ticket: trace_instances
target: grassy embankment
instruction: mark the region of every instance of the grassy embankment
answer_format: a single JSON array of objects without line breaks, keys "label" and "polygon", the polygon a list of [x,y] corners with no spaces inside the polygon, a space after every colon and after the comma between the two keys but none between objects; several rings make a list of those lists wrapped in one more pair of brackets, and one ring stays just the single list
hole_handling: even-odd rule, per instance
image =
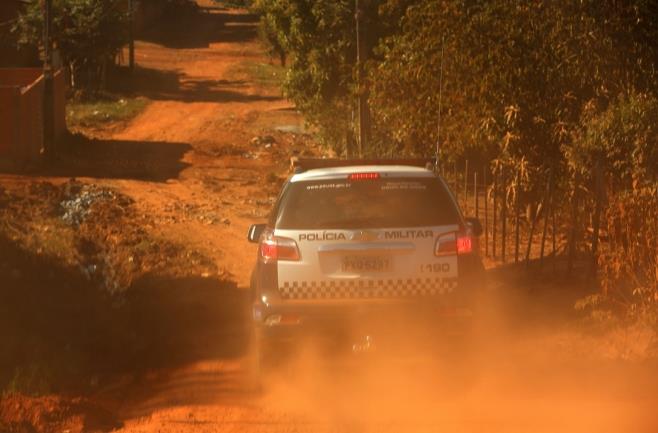
[{"label": "grassy embankment", "polygon": [[66,110],[67,124],[73,130],[81,128],[99,128],[114,123],[124,123],[129,121],[138,115],[145,109],[149,102],[147,99],[140,97],[120,97],[112,95],[107,95],[102,97],[91,99],[83,98],[75,98],[68,101]]}]

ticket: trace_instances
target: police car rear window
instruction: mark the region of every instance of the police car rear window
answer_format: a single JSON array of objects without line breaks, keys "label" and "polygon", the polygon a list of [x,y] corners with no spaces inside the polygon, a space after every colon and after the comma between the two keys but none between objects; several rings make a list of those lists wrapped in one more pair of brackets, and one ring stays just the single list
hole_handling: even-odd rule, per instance
[{"label": "police car rear window", "polygon": [[449,194],[439,180],[434,178],[422,179],[383,178],[374,180],[337,180],[298,182],[290,184],[280,202],[275,226],[280,229],[341,229],[415,227],[459,224],[459,215]]}]

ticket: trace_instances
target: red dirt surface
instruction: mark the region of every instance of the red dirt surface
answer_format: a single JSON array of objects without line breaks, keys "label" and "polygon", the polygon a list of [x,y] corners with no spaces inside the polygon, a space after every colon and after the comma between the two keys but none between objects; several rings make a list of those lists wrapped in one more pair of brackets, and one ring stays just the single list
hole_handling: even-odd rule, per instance
[{"label": "red dirt surface", "polygon": [[33,398],[17,395],[10,395],[4,397],[0,402],[0,431],[8,433],[57,433],[66,432],[73,433],[109,431],[122,426],[121,422],[110,412],[83,398],[65,398],[58,396],[52,396],[37,398]]},{"label": "red dirt surface", "polygon": [[[419,341],[420,359],[402,363],[385,360],[328,365],[309,351],[291,367],[290,374],[269,384],[264,395],[249,392],[245,373],[245,331],[241,309],[247,305],[246,290],[255,250],[245,240],[248,225],[265,219],[287,169],[288,158],[301,152],[320,153],[308,136],[278,131],[276,126],[302,126],[303,120],[278,90],[260,83],[240,65],[269,62],[255,38],[257,19],[241,11],[218,9],[211,0],[198,0],[205,11],[181,33],[137,44],[138,73],[129,88],[153,101],[143,113],[124,127],[90,132],[95,140],[71,144],[73,156],[45,174],[27,178],[62,185],[71,177],[115,190],[131,199],[131,215],[144,231],[140,244],[154,238],[194,251],[213,265],[163,278],[167,267],[187,267],[185,259],[152,264],[158,272],[139,284],[133,314],[143,335],[159,337],[139,352],[134,371],[103,381],[85,401],[53,396],[39,399],[4,397],[0,406],[0,430],[49,432],[109,430],[114,427],[88,420],[109,412],[122,423],[119,433],[204,432],[556,432],[658,432],[655,410],[658,405],[658,377],[655,363],[628,360],[618,354],[642,343],[644,337],[621,339],[622,349],[603,346],[597,336],[577,332],[571,307],[579,292],[529,292],[522,281],[510,281],[494,274],[488,314],[481,322],[475,351],[461,358],[432,359],[422,354],[423,341]],[[8,192],[18,191],[27,180],[23,175],[0,175],[0,182]],[[272,140],[251,140],[263,136],[273,136],[274,144],[264,145]]]}]

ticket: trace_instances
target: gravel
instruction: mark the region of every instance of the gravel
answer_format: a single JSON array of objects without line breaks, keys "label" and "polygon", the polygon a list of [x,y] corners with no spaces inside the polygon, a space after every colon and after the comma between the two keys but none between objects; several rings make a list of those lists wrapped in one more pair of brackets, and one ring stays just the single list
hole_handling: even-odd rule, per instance
[{"label": "gravel", "polygon": [[93,205],[99,202],[106,202],[115,201],[119,198],[116,193],[110,189],[93,184],[70,184],[65,189],[65,198],[60,202],[60,206],[63,211],[62,220],[69,225],[76,227],[83,223],[90,213]]}]

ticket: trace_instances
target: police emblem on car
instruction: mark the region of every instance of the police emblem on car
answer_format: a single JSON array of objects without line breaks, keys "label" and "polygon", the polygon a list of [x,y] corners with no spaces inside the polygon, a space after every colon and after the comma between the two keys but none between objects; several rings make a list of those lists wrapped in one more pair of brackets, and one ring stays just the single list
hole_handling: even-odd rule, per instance
[{"label": "police emblem on car", "polygon": [[359,231],[354,232],[350,235],[350,239],[354,241],[363,241],[367,242],[376,240],[380,237],[379,233],[372,231],[359,230]]}]

